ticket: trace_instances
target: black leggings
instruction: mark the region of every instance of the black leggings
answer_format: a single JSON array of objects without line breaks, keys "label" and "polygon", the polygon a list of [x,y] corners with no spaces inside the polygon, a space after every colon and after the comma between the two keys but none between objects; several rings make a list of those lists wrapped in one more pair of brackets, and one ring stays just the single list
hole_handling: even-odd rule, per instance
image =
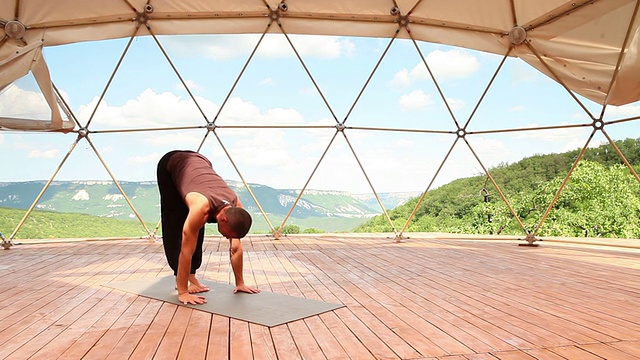
[{"label": "black leggings", "polygon": [[[188,213],[188,208],[185,203],[184,200],[175,187],[171,174],[167,169],[167,165],[170,157],[178,151],[172,151],[163,156],[158,164],[157,173],[157,180],[160,194],[161,218],[163,245],[168,264],[177,276],[179,256],[181,251],[182,237],[183,226],[186,220]],[[195,274],[197,269],[201,266],[202,262],[203,245],[204,237],[204,227],[200,229],[195,250],[191,260],[191,268],[190,273]]]}]

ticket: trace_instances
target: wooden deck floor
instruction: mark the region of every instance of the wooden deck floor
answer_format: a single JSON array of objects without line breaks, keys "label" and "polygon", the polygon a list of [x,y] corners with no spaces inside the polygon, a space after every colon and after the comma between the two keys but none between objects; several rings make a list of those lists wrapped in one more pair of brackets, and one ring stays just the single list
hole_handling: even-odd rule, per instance
[{"label": "wooden deck floor", "polygon": [[[102,286],[107,282],[170,275],[160,243],[138,240],[99,241],[16,245],[10,250],[0,251],[0,305],[0,359],[429,359],[640,359],[640,250],[543,242],[539,248],[519,247],[515,241],[468,240],[412,238],[398,244],[384,237],[335,236],[291,236],[278,240],[257,235],[244,239],[246,282],[268,291],[345,304],[344,308],[272,328],[265,327],[129,294]],[[231,284],[233,278],[228,259],[228,241],[210,237],[206,242],[202,277]]]}]

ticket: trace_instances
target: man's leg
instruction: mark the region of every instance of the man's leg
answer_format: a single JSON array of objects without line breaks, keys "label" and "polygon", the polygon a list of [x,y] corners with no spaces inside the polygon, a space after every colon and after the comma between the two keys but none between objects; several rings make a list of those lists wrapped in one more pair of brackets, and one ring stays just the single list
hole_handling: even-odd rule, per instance
[{"label": "man's leg", "polygon": [[169,265],[177,276],[179,254],[181,250],[182,236],[183,226],[188,213],[188,208],[173,183],[171,175],[167,170],[167,164],[173,152],[165,155],[158,163],[157,178],[160,195],[162,233],[164,251]]}]

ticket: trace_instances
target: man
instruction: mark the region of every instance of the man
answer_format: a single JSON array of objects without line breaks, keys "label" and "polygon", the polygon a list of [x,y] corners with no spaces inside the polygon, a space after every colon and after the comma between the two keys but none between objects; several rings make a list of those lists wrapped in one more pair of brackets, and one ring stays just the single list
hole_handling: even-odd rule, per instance
[{"label": "man", "polygon": [[210,161],[200,154],[192,151],[175,150],[165,154],[158,163],[157,177],[161,203],[161,216],[163,244],[167,260],[174,273],[179,300],[184,304],[206,304],[206,298],[197,294],[210,290],[197,280],[195,275],[202,262],[202,258],[205,223],[217,223],[219,232],[230,240],[230,260],[236,283],[235,292],[257,293],[259,290],[245,285],[242,272],[243,268],[242,248],[240,239],[248,233],[252,220],[248,212],[242,208],[242,204],[236,194],[213,169]]}]

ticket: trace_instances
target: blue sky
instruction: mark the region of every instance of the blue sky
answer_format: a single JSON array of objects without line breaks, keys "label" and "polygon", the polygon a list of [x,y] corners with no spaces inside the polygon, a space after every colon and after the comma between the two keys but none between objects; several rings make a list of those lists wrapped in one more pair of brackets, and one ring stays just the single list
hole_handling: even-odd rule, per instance
[{"label": "blue sky", "polygon": [[[348,126],[401,129],[457,130],[412,41],[396,39],[357,102],[353,105],[390,40],[382,39],[305,36],[290,37],[331,108],[327,106],[283,35],[268,35],[262,43],[215,123],[221,126],[255,125],[335,126],[334,116]],[[350,129],[336,136],[307,188],[367,193],[372,191],[352,152],[351,146],[377,192],[424,191],[454,141],[456,135],[390,131],[366,131]],[[205,125],[205,120],[151,37],[142,38],[133,41],[89,127],[90,131]],[[518,59],[508,59],[468,126],[467,131],[588,123],[588,116],[561,86]],[[302,188],[335,134],[335,129],[222,129],[216,131],[245,180],[278,188]],[[253,35],[158,37],[210,121],[214,119],[260,36]],[[44,54],[54,81],[82,125],[88,120],[129,39],[46,47]],[[95,133],[90,138],[116,178],[129,181],[154,180],[156,162],[166,152],[173,149],[196,149],[204,137],[205,130]],[[501,56],[422,42],[418,45],[430,66],[459,124],[465,124],[501,60]],[[75,134],[0,132],[0,182],[49,179],[75,140]],[[527,156],[572,150],[584,146],[591,127],[466,136],[486,167],[515,162]],[[0,115],[43,118],[47,114],[42,98],[30,74],[4,90],[0,96]],[[56,180],[101,180],[110,178],[86,140],[80,142],[58,174]],[[457,178],[479,174],[483,170],[463,142],[459,141],[434,183],[436,187]],[[241,179],[215,137],[210,133],[202,149],[225,179]],[[614,139],[640,138],[638,122],[629,122],[605,128]],[[640,115],[640,103],[607,108],[607,120]],[[599,115],[601,106],[579,97],[588,110]],[[591,145],[599,145],[607,139],[597,133]]]}]

